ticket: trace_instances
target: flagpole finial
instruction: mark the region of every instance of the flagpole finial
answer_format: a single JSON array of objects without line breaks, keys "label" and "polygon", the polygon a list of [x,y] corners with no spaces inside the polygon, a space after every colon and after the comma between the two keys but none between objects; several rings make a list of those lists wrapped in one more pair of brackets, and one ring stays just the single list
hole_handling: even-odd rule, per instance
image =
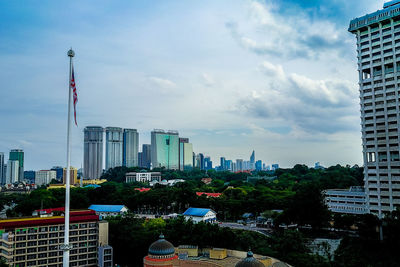
[{"label": "flagpole finial", "polygon": [[75,53],[72,49],[72,48],[67,52],[69,53],[67,53],[69,57],[74,57],[75,55]]}]

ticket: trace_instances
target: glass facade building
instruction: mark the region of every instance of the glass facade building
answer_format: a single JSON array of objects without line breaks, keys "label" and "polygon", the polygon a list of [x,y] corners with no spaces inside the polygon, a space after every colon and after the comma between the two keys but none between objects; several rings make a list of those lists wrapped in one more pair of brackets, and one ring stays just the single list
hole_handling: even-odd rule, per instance
[{"label": "glass facade building", "polygon": [[97,179],[101,176],[103,169],[103,135],[104,131],[103,127],[97,126],[87,126],[84,130],[84,168],[83,179]]},{"label": "glass facade building", "polygon": [[24,177],[23,178],[24,168],[24,151],[21,149],[14,149],[10,151],[9,156],[9,160],[16,161],[20,162],[19,163],[18,180],[18,181],[22,181]]},{"label": "glass facade building", "polygon": [[170,131],[166,132],[162,130],[155,130],[151,132],[151,157],[152,167],[155,168],[165,167],[167,169],[179,169],[179,136],[178,132],[174,131]]}]

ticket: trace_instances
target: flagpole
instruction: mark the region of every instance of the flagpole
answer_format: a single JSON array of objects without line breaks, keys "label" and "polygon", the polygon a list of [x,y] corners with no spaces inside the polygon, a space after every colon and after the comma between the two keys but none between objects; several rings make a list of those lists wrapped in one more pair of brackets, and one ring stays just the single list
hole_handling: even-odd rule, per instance
[{"label": "flagpole", "polygon": [[64,245],[62,246],[63,254],[63,267],[69,267],[69,252],[70,248],[69,241],[69,232],[70,210],[70,127],[71,121],[70,117],[71,111],[71,103],[72,93],[71,89],[72,67],[72,59],[75,54],[71,48],[68,52],[68,56],[70,59],[69,85],[68,111],[67,135],[67,159],[66,178],[66,182],[65,180],[66,185],[65,206],[65,217],[64,240]]}]

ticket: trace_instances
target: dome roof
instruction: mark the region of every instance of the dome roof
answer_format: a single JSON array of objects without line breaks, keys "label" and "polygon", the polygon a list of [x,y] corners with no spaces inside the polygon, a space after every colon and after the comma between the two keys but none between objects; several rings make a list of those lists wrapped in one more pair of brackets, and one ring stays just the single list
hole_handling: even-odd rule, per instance
[{"label": "dome roof", "polygon": [[156,241],[151,244],[149,248],[148,252],[150,255],[159,256],[163,256],[170,255],[175,253],[175,249],[173,245],[165,239],[163,234],[162,233],[159,237],[159,240]]},{"label": "dome roof", "polygon": [[250,250],[247,254],[247,257],[238,262],[235,266],[236,267],[265,267],[263,263],[260,262],[260,261],[253,257],[253,254]]}]

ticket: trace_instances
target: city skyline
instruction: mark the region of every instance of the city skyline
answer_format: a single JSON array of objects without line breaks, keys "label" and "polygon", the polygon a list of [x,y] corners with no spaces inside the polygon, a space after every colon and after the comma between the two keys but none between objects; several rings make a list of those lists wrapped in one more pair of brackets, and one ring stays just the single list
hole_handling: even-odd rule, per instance
[{"label": "city skyline", "polygon": [[[19,148],[25,150],[25,169],[40,169],[44,166],[65,165],[66,104],[68,65],[65,52],[71,45],[76,52],[75,63],[76,84],[79,92],[78,127],[72,128],[72,165],[79,167],[83,162],[83,126],[88,125],[116,125],[120,127],[140,129],[141,136],[139,146],[150,143],[150,133],[153,128],[176,129],[194,144],[196,152],[207,153],[215,162],[222,156],[233,159],[247,157],[248,150],[255,149],[259,157],[269,162],[279,162],[284,168],[299,163],[311,165],[318,161],[325,165],[362,163],[357,81],[354,71],[355,66],[354,37],[346,31],[348,21],[358,14],[363,14],[381,8],[383,1],[365,1],[361,4],[345,1],[319,1],[312,3],[288,0],[279,2],[257,1],[182,3],[171,1],[154,4],[123,3],[111,8],[104,2],[97,2],[95,10],[88,4],[66,3],[65,9],[59,9],[57,4],[45,0],[39,4],[27,1],[24,5],[2,3],[0,11],[9,26],[0,30],[2,41],[1,75],[5,88],[0,104],[6,115],[0,133],[0,151],[7,153],[10,149]],[[282,44],[275,49],[270,42]],[[76,10],[72,16],[67,10]],[[268,27],[268,39],[264,33]]]}]

